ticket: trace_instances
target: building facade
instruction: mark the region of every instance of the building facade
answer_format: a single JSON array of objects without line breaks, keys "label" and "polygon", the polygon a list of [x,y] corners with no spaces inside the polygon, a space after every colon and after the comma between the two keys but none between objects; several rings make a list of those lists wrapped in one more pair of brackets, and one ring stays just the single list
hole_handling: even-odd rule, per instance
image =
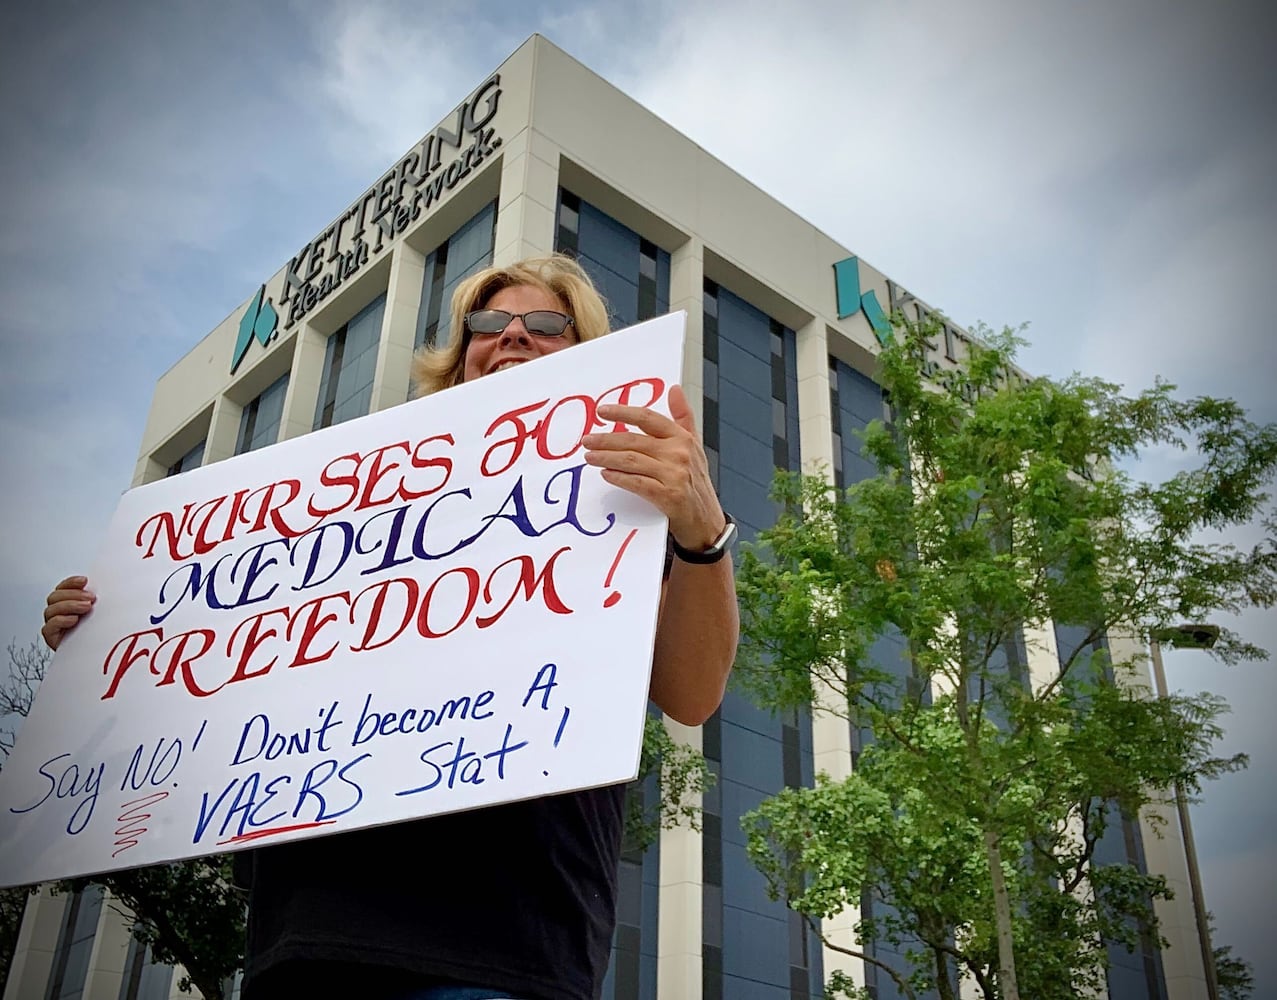
[{"label": "building facade", "polygon": [[[409,397],[409,360],[418,346],[447,339],[450,295],[460,280],[480,267],[558,250],[578,256],[603,292],[617,328],[675,309],[688,313],[683,385],[696,412],[722,501],[748,538],[775,520],[768,489],[773,469],[831,469],[842,486],[874,473],[856,446],[855,432],[887,411],[872,365],[891,309],[924,315],[926,305],[541,37],[532,36],[472,92],[460,106],[316,235],[158,382],[133,482],[144,483],[403,402]],[[841,778],[853,768],[860,738],[842,719],[804,714],[775,718],[730,692],[720,711],[698,730],[667,723],[678,738],[703,750],[718,780],[705,797],[703,830],[666,830],[651,850],[622,859],[619,919],[604,996],[612,1000],[795,1000],[820,997],[827,974],[840,967],[883,1000],[897,996],[893,983],[870,964],[829,951],[784,904],[769,900],[745,852],[740,817],[786,785],[810,785],[819,770]],[[90,892],[78,897],[33,896],[4,997],[144,1000],[175,995],[174,977],[154,967],[129,939],[127,923]],[[1151,836],[1147,818],[1115,825],[1103,858],[1130,860],[1167,876],[1178,899],[1158,907],[1170,950],[1114,951],[1109,993],[1118,1000],[1187,1000],[1205,993],[1176,818],[1168,815],[1162,838]],[[1051,676],[1072,636],[1064,627],[1010,651],[1032,675]],[[853,940],[854,911],[824,928],[832,938],[891,962],[889,949]],[[948,325],[932,361],[938,376],[962,355],[965,333]],[[875,652],[881,664],[907,670],[904,644],[886,637]]]}]

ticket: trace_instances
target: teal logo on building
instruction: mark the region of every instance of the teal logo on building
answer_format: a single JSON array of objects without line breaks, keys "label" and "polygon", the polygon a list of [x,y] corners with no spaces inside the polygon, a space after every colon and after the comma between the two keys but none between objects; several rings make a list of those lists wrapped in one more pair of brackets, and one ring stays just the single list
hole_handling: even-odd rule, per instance
[{"label": "teal logo on building", "polygon": [[861,292],[858,257],[852,256],[834,264],[836,298],[838,318],[843,319],[853,315],[862,310],[881,344],[885,345],[890,342],[892,334],[890,323],[873,290]]},{"label": "teal logo on building", "polygon": [[276,336],[278,329],[278,315],[270,300],[264,298],[265,287],[263,283],[250,303],[240,323],[236,342],[231,362],[230,373],[234,374],[246,353],[251,343],[255,339],[265,347]]}]

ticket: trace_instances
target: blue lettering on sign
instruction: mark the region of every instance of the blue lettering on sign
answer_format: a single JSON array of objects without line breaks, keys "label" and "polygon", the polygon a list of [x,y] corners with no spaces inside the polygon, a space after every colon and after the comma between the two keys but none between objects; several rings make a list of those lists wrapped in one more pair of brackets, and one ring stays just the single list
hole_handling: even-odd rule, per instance
[{"label": "blue lettering on sign", "polygon": [[98,797],[105,768],[104,762],[83,767],[73,761],[62,766],[58,762],[71,758],[69,753],[64,753],[47,760],[38,766],[37,771],[48,783],[48,788],[41,797],[30,805],[20,808],[10,807],[10,813],[23,814],[37,809],[52,798],[56,801],[67,799],[77,803],[66,824],[67,834],[75,835],[83,831],[91,819]]},{"label": "blue lettering on sign", "polygon": [[448,721],[459,719],[485,720],[495,714],[487,707],[495,697],[493,690],[483,690],[473,697],[466,695],[445,699],[436,707],[428,707],[373,710],[371,692],[367,695],[352,737],[351,746],[359,746],[379,736],[388,736],[396,734],[424,733]]},{"label": "blue lettering on sign", "polygon": [[333,701],[327,709],[320,711],[321,723],[316,727],[306,727],[299,732],[287,733],[273,731],[269,717],[264,713],[255,714],[243,727],[236,750],[230,762],[231,766],[253,761],[262,756],[270,762],[282,756],[307,754],[311,751],[313,739],[314,748],[321,753],[330,752],[327,739],[331,730],[343,723],[335,717],[340,703]]},{"label": "blue lettering on sign", "polygon": [[[490,752],[482,754],[466,750],[466,737],[460,737],[456,742],[450,741],[443,742],[429,748],[420,755],[420,761],[430,769],[432,776],[422,785],[396,792],[396,796],[407,796],[431,790],[446,781],[446,787],[451,790],[459,783],[482,784],[487,780],[484,775],[484,762],[494,760],[497,780],[505,780],[506,758],[512,753],[529,745],[527,740],[511,743],[513,725],[507,723],[501,746]],[[487,770],[491,775],[492,765]]]},{"label": "blue lettering on sign", "polygon": [[268,778],[260,771],[233,778],[214,799],[209,792],[202,793],[192,844],[199,844],[212,828],[224,842],[230,830],[232,839],[245,837],[289,815],[294,819],[300,818],[310,804],[314,810],[306,815],[307,825],[317,825],[332,821],[353,811],[363,800],[363,788],[348,774],[358,765],[372,756],[365,753],[343,764],[336,758],[326,758],[314,764],[303,776],[296,792],[292,792],[293,776],[285,774]]}]

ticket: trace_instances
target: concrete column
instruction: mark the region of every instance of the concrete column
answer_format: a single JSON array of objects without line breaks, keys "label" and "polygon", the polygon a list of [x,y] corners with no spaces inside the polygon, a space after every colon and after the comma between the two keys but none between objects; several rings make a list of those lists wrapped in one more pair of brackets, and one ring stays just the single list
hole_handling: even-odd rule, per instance
[{"label": "concrete column", "polygon": [[131,483],[133,487],[147,483],[157,481],[165,477],[167,471],[166,467],[149,455],[142,455],[135,466],[135,471]]},{"label": "concrete column", "polygon": [[[849,722],[845,716],[845,703],[834,711],[820,709],[821,704],[833,710],[842,697],[826,686],[817,691],[817,702],[812,712],[813,763],[816,774],[824,773],[834,780],[844,780],[852,774],[851,738]],[[854,928],[860,917],[859,906],[850,906],[831,918],[822,921],[821,930],[826,939],[839,947],[856,949],[861,944]],[[836,970],[844,971],[859,986],[865,986],[864,961],[822,945],[823,968],[826,979]]]},{"label": "concrete column", "polygon": [[115,909],[123,905],[113,900],[109,893],[104,898],[90,959],[89,970],[83,994],[83,1000],[118,1000],[131,936],[132,918],[126,918]]},{"label": "concrete column", "polygon": [[[1140,831],[1148,871],[1164,875],[1174,898],[1154,900],[1154,907],[1162,934],[1170,945],[1161,952],[1168,1000],[1195,1000],[1202,997],[1216,1000],[1219,985],[1214,980],[1213,954],[1209,959],[1213,965],[1206,967],[1211,947],[1205,922],[1206,914],[1187,807],[1182,798],[1185,789],[1178,787],[1173,790],[1177,801],[1162,808],[1147,806],[1140,813]],[[1154,685],[1149,696],[1169,697],[1159,644],[1155,640],[1151,645],[1152,659],[1142,665],[1143,682],[1147,684],[1150,664]]]},{"label": "concrete column", "polygon": [[65,894],[54,896],[47,886],[37,893],[28,897],[13,956],[8,972],[3,1000],[24,1000],[29,997],[44,997],[46,991],[69,897]]},{"label": "concrete column", "polygon": [[1208,995],[1206,974],[1192,907],[1192,892],[1185,859],[1186,855],[1179,818],[1173,805],[1165,808],[1147,807],[1140,812],[1140,831],[1148,871],[1164,876],[1174,896],[1172,900],[1158,899],[1154,901],[1154,910],[1159,920],[1160,932],[1169,945],[1161,951],[1168,1000],[1200,1000]]},{"label": "concrete column", "polygon": [[1060,665],[1057,642],[1053,625],[1033,625],[1025,624],[1022,629],[1024,637],[1027,662],[1031,688],[1035,696],[1041,694],[1046,687],[1060,676]]},{"label": "concrete column", "polygon": [[[1174,805],[1169,803],[1165,808],[1147,807],[1139,815],[1139,828],[1147,871],[1165,876],[1175,898],[1154,900],[1154,909],[1160,924],[1160,932],[1170,944],[1160,951],[1169,1000],[1197,1000],[1211,996],[1201,939],[1194,910],[1195,898],[1189,873],[1187,846],[1181,820]],[[1114,664],[1133,664],[1132,670],[1116,670],[1117,679],[1124,687],[1148,698],[1164,696],[1165,682],[1160,667],[1160,650],[1154,649],[1153,671],[1143,640],[1134,635],[1110,631],[1108,638],[1110,655]]]},{"label": "concrete column", "polygon": [[408,398],[410,365],[413,352],[424,274],[425,256],[401,241],[395,248],[392,259],[370,407],[371,413],[403,403]]},{"label": "concrete column", "polygon": [[[700,1000],[702,995],[703,839],[700,832],[681,826],[661,832],[659,876],[659,914],[657,992],[659,1000]],[[683,367],[682,386],[700,425],[703,414],[702,336],[703,322],[703,248],[699,241],[690,240],[671,252],[670,308],[687,312],[687,329]],[[675,741],[700,749],[703,741],[700,728],[685,727],[666,716],[664,723]]]},{"label": "concrete column", "polygon": [[828,333],[824,320],[818,316],[796,331],[799,429],[799,441],[803,472],[810,474],[824,474],[832,480],[834,462],[833,445],[833,417],[830,398]]},{"label": "concrete column", "polygon": [[[702,901],[703,861],[701,833],[681,825],[661,832],[659,862],[659,917],[657,975],[657,995],[660,1000],[700,1000],[702,993]],[[701,728],[683,726],[666,716],[665,726],[675,741],[701,749]]]},{"label": "concrete column", "polygon": [[494,264],[505,265],[527,257],[548,255],[554,249],[560,149],[529,125],[503,145],[503,158],[494,246]]},{"label": "concrete column", "polygon": [[[833,416],[830,396],[828,331],[824,320],[818,316],[796,331],[799,429],[801,467],[804,474],[825,476],[832,484],[834,462],[833,445]],[[845,779],[852,773],[851,734],[845,704],[838,693],[826,686],[817,691],[817,701],[812,713],[813,762],[815,771],[837,780]],[[860,916],[858,907],[851,907],[822,923],[822,931],[829,940],[842,947],[855,948],[860,944],[853,929]],[[864,962],[826,947],[821,950],[825,976],[836,970],[842,970],[860,985],[864,985]]]},{"label": "concrete column", "polygon": [[328,337],[315,329],[307,322],[298,331],[286,394],[278,441],[288,440],[311,432],[314,426],[315,412],[322,375]]},{"label": "concrete column", "polygon": [[238,436],[243,407],[223,395],[219,395],[214,403],[208,436],[206,440],[204,464],[209,464],[234,456]]},{"label": "concrete column", "polygon": [[670,293],[670,311],[686,311],[687,321],[683,364],[682,387],[700,426],[703,418],[703,356],[704,349],[703,334],[704,282],[703,245],[698,239],[689,239],[671,252]]}]

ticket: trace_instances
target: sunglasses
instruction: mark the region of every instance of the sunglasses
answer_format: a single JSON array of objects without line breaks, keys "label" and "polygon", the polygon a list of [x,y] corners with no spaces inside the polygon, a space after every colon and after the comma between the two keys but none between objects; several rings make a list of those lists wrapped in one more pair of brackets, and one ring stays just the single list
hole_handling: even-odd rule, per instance
[{"label": "sunglasses", "polygon": [[574,322],[572,317],[558,311],[546,310],[531,311],[523,314],[516,314],[497,309],[479,309],[465,314],[465,326],[475,335],[495,335],[503,333],[515,319],[520,319],[528,332],[536,336],[549,337],[561,336]]}]

